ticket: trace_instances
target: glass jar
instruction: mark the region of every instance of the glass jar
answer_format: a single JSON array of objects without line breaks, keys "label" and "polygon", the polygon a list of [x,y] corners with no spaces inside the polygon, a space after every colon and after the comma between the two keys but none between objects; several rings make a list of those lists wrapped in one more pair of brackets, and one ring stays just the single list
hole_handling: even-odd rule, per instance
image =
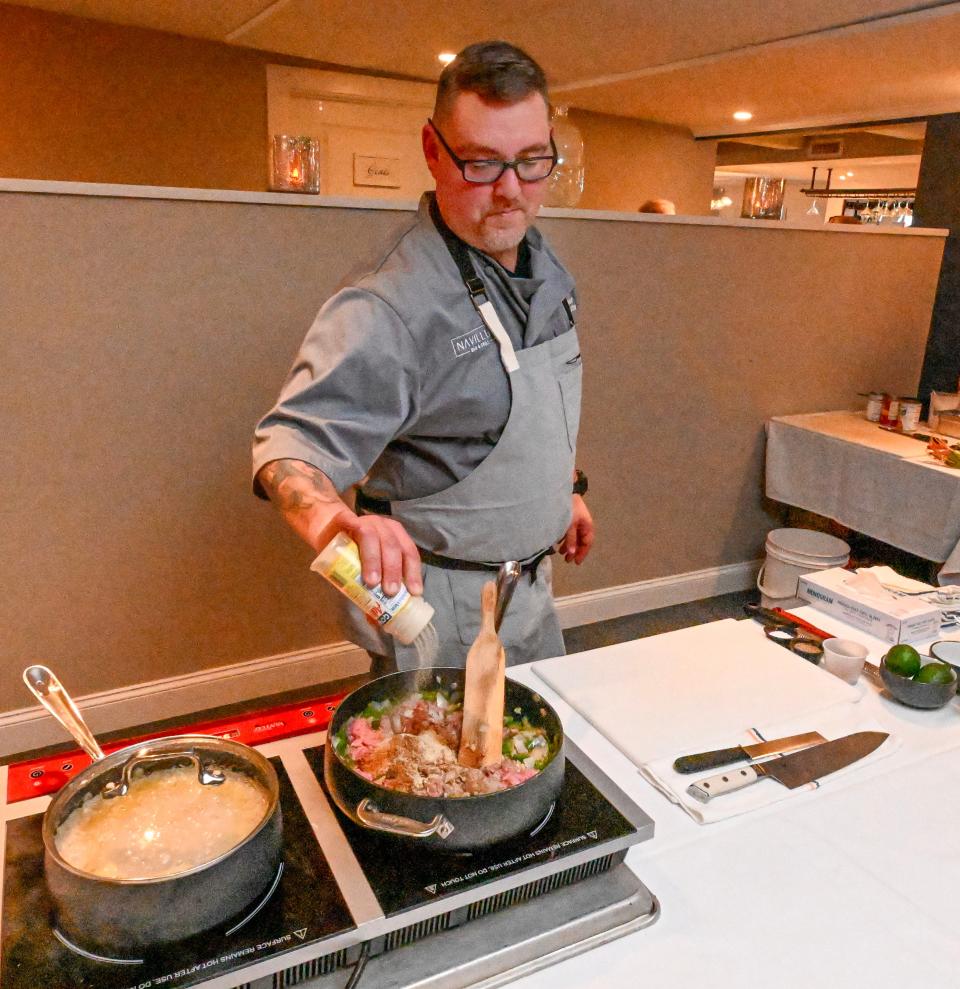
[{"label": "glass jar", "polygon": [[751,176],[745,181],[741,218],[748,218],[781,220],[783,216],[783,204],[786,179],[763,176]]},{"label": "glass jar", "polygon": [[320,181],[319,156],[319,143],[316,139],[304,136],[274,135],[271,145],[271,162],[270,189],[274,191],[306,193],[319,193]]},{"label": "glass jar", "polygon": [[912,397],[900,399],[899,410],[899,424],[902,431],[909,433],[917,430],[921,414],[922,404],[918,398]]},{"label": "glass jar", "polygon": [[578,128],[568,117],[568,108],[564,106],[556,106],[553,111],[551,118],[554,142],[558,152],[558,161],[554,170],[546,181],[548,186],[544,205],[571,208],[577,205],[584,189],[584,144],[582,136]]}]

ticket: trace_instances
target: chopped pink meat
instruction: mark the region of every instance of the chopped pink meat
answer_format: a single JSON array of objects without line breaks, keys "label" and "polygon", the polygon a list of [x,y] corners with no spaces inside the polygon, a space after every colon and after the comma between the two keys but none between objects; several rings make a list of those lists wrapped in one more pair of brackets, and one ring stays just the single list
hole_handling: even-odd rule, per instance
[{"label": "chopped pink meat", "polygon": [[368,719],[356,717],[351,720],[348,727],[349,753],[354,762],[361,762],[384,741],[384,737],[381,731],[373,728]]},{"label": "chopped pink meat", "polygon": [[494,775],[498,779],[507,787],[515,786],[537,775],[537,770],[527,768],[521,764],[509,759],[504,759],[496,769]]}]

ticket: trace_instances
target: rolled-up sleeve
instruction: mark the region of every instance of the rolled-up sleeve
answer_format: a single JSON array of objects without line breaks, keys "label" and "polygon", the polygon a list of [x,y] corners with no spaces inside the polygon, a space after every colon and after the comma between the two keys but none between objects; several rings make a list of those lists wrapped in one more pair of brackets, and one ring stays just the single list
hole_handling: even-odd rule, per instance
[{"label": "rolled-up sleeve", "polygon": [[390,441],[400,435],[415,418],[419,400],[419,370],[410,333],[396,312],[376,294],[350,287],[337,293],[324,305],[304,341],[275,407],[257,424],[253,445],[254,490],[261,498],[265,496],[256,479],[257,471],[272,460],[299,459],[319,468],[340,492],[362,479]]}]

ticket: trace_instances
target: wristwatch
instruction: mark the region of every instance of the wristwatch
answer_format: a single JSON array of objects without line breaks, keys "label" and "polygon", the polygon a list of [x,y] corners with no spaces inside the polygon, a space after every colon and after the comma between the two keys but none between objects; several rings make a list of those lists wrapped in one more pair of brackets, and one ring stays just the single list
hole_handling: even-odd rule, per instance
[{"label": "wristwatch", "polygon": [[573,484],[572,493],[583,496],[588,492],[588,481],[587,477],[583,471],[578,468],[575,471],[575,479]]}]

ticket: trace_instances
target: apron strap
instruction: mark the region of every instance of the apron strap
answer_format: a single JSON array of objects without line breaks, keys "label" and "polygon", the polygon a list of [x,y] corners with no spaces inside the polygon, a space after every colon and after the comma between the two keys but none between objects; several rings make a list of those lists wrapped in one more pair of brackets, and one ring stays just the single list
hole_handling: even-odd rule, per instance
[{"label": "apron strap", "polygon": [[443,219],[434,196],[430,202],[430,215],[457,267],[472,302],[480,317],[498,344],[502,363],[508,374],[517,371],[519,365],[512,342],[487,294],[483,282],[477,275],[466,244],[452,232]]}]

